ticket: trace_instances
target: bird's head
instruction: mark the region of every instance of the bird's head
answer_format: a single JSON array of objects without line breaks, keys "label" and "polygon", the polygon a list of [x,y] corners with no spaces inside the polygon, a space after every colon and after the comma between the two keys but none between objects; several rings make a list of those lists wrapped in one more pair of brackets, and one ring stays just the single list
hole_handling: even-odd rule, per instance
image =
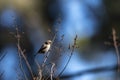
[{"label": "bird's head", "polygon": [[44,43],[49,44],[53,43],[52,42],[51,40],[48,40]]}]

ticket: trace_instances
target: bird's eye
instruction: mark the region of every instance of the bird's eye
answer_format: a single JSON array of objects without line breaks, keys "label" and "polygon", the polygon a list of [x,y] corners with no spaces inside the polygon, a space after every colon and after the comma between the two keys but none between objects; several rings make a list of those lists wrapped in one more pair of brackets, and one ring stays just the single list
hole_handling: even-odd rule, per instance
[{"label": "bird's eye", "polygon": [[45,42],[45,44],[48,44],[48,42]]}]

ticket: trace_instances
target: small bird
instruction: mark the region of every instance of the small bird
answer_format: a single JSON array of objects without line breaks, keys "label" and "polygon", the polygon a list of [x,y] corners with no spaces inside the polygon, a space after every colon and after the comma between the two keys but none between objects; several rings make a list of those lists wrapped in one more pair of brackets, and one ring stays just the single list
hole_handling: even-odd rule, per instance
[{"label": "small bird", "polygon": [[41,47],[38,52],[39,53],[41,54],[44,53],[48,52],[51,46],[52,41],[51,40],[47,40]]},{"label": "small bird", "polygon": [[44,43],[38,51],[34,56],[36,56],[39,52],[39,54],[43,54],[48,52],[51,46],[52,42],[51,40],[48,40],[45,42]]}]

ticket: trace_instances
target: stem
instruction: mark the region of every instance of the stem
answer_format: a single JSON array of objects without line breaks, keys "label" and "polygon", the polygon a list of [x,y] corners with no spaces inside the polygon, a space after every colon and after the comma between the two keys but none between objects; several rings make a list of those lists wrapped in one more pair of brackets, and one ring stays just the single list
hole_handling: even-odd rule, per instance
[{"label": "stem", "polygon": [[72,52],[71,50],[70,56],[65,66],[58,76],[56,77],[58,78],[62,75],[68,65],[70,61],[74,51],[76,47],[76,46],[77,34],[76,37],[74,39],[74,43],[72,47]]},{"label": "stem", "polygon": [[20,44],[20,36],[18,30],[18,28],[16,28],[17,34],[16,33],[17,43],[17,47],[19,52],[25,61],[28,68],[31,74],[32,78],[33,80],[34,78],[31,67],[25,55],[24,56],[24,51],[21,49]]},{"label": "stem", "polygon": [[46,62],[50,53],[51,52],[47,52],[47,55],[45,55],[45,58],[42,65],[42,68],[44,68]]},{"label": "stem", "polygon": [[[19,58],[20,58],[19,64],[20,64],[20,68],[25,78],[25,80],[28,80],[26,73],[24,72],[23,66],[22,66],[22,59],[21,58],[20,52],[18,53],[19,54]],[[18,50],[19,51],[19,50]]]},{"label": "stem", "polygon": [[113,41],[116,53],[117,57],[118,70],[119,73],[120,70],[119,68],[120,64],[119,59],[120,61],[119,55],[119,51],[118,47],[117,42],[116,32],[114,28],[112,30]]},{"label": "stem", "polygon": [[52,63],[51,71],[50,78],[52,80],[53,80],[52,76],[53,78],[53,72],[54,70],[53,69],[55,65],[55,63]]}]

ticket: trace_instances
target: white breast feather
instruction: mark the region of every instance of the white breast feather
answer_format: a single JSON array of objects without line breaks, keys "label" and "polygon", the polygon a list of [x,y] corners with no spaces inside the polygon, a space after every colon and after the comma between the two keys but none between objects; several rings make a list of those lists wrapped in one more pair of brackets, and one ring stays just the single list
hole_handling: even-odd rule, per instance
[{"label": "white breast feather", "polygon": [[46,51],[47,53],[50,48],[50,44],[46,45],[47,47],[45,51]]}]

